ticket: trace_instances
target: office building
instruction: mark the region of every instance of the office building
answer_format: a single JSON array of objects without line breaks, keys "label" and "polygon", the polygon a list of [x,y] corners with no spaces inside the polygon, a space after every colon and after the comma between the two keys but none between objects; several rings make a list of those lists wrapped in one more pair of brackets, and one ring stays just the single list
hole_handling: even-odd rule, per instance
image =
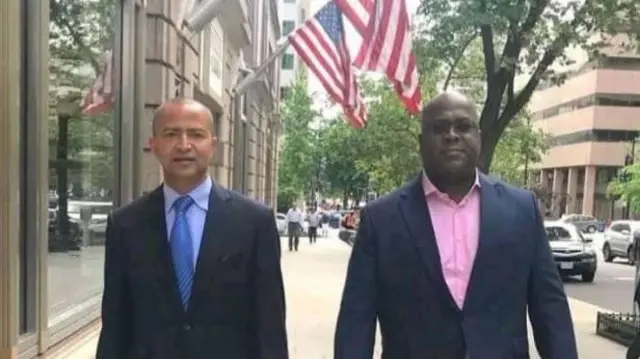
[{"label": "office building", "polygon": [[[300,25],[311,15],[312,17],[310,4],[311,0],[278,0],[278,11],[281,22],[282,35],[286,35]],[[298,72],[304,65],[295,54],[294,50],[290,45],[281,58],[280,71],[280,98],[284,99],[290,86],[296,78]]]},{"label": "office building", "polygon": [[533,95],[529,107],[534,116],[533,125],[551,135],[551,146],[538,165],[537,178],[538,184],[549,192],[552,198],[545,210],[556,216],[566,213],[578,213],[596,216],[601,219],[620,218],[624,212],[624,204],[607,196],[607,184],[616,176],[620,168],[633,159],[632,147],[640,131],[640,58],[624,51],[620,43],[624,42],[624,38],[618,36],[609,41],[603,55],[595,59],[585,59],[579,68],[569,73],[566,81],[560,85],[541,86]]}]

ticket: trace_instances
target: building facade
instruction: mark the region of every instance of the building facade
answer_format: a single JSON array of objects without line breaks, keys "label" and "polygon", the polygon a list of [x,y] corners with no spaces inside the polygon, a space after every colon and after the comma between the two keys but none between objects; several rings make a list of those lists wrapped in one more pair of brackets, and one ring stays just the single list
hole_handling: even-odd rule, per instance
[{"label": "building facade", "polygon": [[586,63],[560,86],[553,86],[537,90],[531,99],[530,108],[534,115],[533,125],[551,135],[551,147],[538,165],[537,178],[539,185],[550,193],[552,200],[547,210],[556,216],[566,213],[582,213],[604,219],[620,218],[624,212],[624,204],[607,197],[607,185],[617,174],[619,169],[634,159],[634,144],[640,130],[640,58],[621,55],[617,52],[611,52],[607,55]]},{"label": "building facade", "polygon": [[[285,35],[292,31],[305,21],[311,14],[310,0],[278,0],[278,11],[281,22],[282,34]],[[286,96],[288,89],[296,78],[296,74],[304,65],[297,57],[293,48],[290,46],[286,50],[281,59],[280,68],[281,77],[280,88],[280,98],[282,99]]]},{"label": "building facade", "polygon": [[[150,134],[153,111],[165,100],[177,96],[193,97],[212,109],[218,149],[210,171],[215,181],[274,207],[276,192],[277,144],[281,125],[278,113],[279,61],[269,73],[242,95],[233,91],[244,65],[251,68],[267,57],[281,34],[276,0],[233,0],[225,2],[218,17],[201,32],[189,35],[182,26],[186,3],[203,4],[206,0],[192,1],[136,0],[87,2],[80,0],[47,1],[5,0],[0,2],[0,104],[0,313],[0,359],[11,359],[63,353],[98,330],[104,256],[104,233],[107,215],[114,208],[132,201],[162,183],[161,172],[146,144]],[[88,114],[81,111],[81,103],[98,75],[105,81],[99,94],[109,105],[106,112]],[[103,65],[112,58],[114,64],[107,69]]]}]

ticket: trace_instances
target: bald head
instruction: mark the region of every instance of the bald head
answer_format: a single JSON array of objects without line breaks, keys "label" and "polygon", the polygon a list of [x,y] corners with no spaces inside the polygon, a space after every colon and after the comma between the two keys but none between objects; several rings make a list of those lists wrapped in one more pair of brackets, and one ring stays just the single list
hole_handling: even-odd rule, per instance
[{"label": "bald head", "polygon": [[439,94],[428,102],[422,109],[422,121],[424,126],[425,121],[432,120],[439,113],[449,108],[456,108],[465,110],[472,114],[473,119],[477,122],[478,118],[475,104],[470,98],[460,92],[452,90],[448,90]]},{"label": "bald head", "polygon": [[154,113],[152,123],[152,132],[154,136],[157,134],[160,127],[160,123],[163,119],[168,117],[183,116],[186,114],[203,116],[210,125],[210,130],[213,135],[213,115],[207,107],[201,103],[193,99],[187,98],[174,98],[166,101],[160,106],[156,110]]}]

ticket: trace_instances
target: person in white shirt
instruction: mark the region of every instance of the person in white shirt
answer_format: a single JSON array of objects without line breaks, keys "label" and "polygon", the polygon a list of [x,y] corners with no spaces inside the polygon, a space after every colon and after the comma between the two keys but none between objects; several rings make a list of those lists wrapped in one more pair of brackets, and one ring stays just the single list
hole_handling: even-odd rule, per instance
[{"label": "person in white shirt", "polygon": [[288,243],[289,251],[298,251],[299,241],[299,237],[300,231],[302,227],[303,215],[296,207],[292,205],[286,214],[286,218],[288,230]]},{"label": "person in white shirt", "polygon": [[309,243],[312,244],[316,242],[317,240],[317,230],[318,228],[321,224],[321,216],[319,212],[318,212],[316,208],[315,208],[310,211],[308,218],[308,227]]}]

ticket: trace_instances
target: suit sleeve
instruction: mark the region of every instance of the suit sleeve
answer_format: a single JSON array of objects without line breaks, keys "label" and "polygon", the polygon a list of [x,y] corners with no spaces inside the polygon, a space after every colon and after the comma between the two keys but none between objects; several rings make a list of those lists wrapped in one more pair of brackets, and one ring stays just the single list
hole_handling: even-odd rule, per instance
[{"label": "suit sleeve", "polygon": [[254,283],[256,297],[254,301],[256,307],[257,333],[258,343],[260,350],[260,359],[288,359],[288,349],[286,327],[286,310],[284,288],[281,267],[281,255],[280,240],[273,214],[268,210],[263,216],[256,241],[255,261],[256,260]]},{"label": "suit sleeve", "polygon": [[358,230],[348,266],[345,285],[343,292],[341,305],[338,317],[334,343],[334,359],[372,359],[375,339],[377,312],[376,299],[376,279],[376,245],[372,233],[371,222],[363,210],[361,223]]},{"label": "suit sleeve", "polygon": [[96,359],[119,359],[127,357],[131,338],[131,303],[129,287],[127,282],[125,268],[125,259],[120,236],[114,224],[111,214],[107,219],[105,253],[104,276],[104,286],[101,317],[102,321],[102,327],[98,343]]},{"label": "suit sleeve", "polygon": [[535,220],[532,237],[534,241],[534,253],[528,286],[528,308],[537,350],[542,359],[578,359],[576,342],[570,310],[562,281],[555,264],[535,197],[531,194],[535,216]]}]

